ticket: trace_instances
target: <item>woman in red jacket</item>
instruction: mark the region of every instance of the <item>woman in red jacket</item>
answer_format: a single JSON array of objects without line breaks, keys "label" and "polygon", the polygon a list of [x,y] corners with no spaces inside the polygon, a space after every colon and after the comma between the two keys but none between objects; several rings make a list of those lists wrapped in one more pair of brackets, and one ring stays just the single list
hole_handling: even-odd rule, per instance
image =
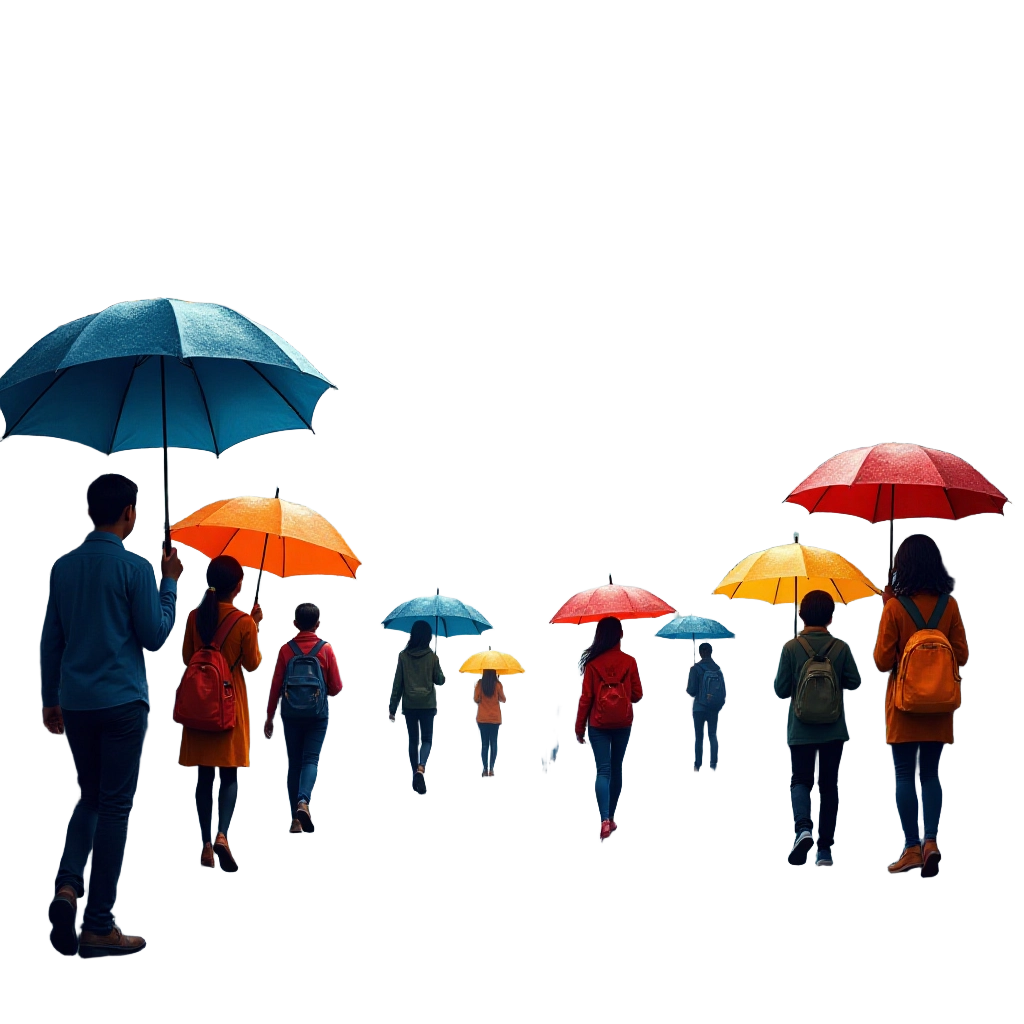
[{"label": "woman in red jacket", "polygon": [[614,815],[622,787],[622,765],[630,734],[633,717],[632,705],[642,699],[642,688],[635,659],[621,651],[622,626],[619,618],[607,617],[598,622],[593,643],[580,657],[579,667],[584,679],[576,723],[576,735],[579,743],[584,743],[584,728],[588,726],[589,736],[597,771],[595,790],[601,819],[600,837],[603,842],[616,828]]}]

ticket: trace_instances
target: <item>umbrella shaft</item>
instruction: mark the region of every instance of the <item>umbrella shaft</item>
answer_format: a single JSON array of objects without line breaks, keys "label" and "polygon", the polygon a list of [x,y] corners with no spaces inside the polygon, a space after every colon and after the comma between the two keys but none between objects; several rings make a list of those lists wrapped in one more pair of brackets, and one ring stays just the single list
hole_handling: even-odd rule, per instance
[{"label": "umbrella shaft", "polygon": [[165,538],[164,542],[165,554],[169,556],[171,549],[169,506],[169,485],[167,425],[165,370],[164,357],[160,357],[161,397],[162,425],[163,456],[164,494],[165,516]]}]

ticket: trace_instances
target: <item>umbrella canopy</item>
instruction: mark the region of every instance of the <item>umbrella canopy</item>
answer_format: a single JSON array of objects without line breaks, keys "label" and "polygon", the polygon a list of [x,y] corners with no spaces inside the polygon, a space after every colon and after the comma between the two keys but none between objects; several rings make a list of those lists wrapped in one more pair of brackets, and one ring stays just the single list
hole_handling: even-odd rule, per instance
[{"label": "umbrella canopy", "polygon": [[263,569],[280,577],[302,575],[330,575],[354,577],[360,562],[338,531],[313,509],[274,497],[241,497],[213,502],[171,527],[171,538],[196,549],[211,557],[230,555],[247,567]]},{"label": "umbrella canopy", "polygon": [[384,628],[410,632],[415,621],[422,620],[433,623],[435,635],[453,636],[479,634],[492,627],[490,623],[474,608],[457,599],[438,594],[433,596],[414,598],[396,607],[383,621]]},{"label": "umbrella canopy", "polygon": [[[799,603],[805,594],[814,590],[822,590],[830,594],[836,601],[847,604],[854,600],[881,594],[880,590],[858,569],[841,556],[830,551],[794,543],[775,547],[749,555],[733,568],[713,592],[732,598],[746,598],[765,601],[771,604]],[[796,606],[794,612],[794,631],[796,631]]]},{"label": "umbrella canopy", "polygon": [[621,619],[628,619],[658,617],[676,611],[673,607],[651,593],[640,588],[613,584],[609,575],[609,584],[578,593],[568,600],[549,622],[579,624],[598,621],[603,618],[611,616]]},{"label": "umbrella canopy", "polygon": [[682,616],[678,615],[658,631],[655,636],[674,639],[686,639],[697,640],[735,638],[735,634],[715,620],[691,615]]},{"label": "umbrella canopy", "polygon": [[890,520],[890,569],[892,562],[892,523],[894,519],[917,518],[959,519],[981,513],[1002,513],[1006,497],[968,463],[954,455],[914,444],[886,443],[840,453],[824,463],[791,492],[786,501],[802,505],[810,512],[833,512],[857,516],[873,523]]},{"label": "umbrella canopy", "polygon": [[0,407],[7,423],[4,437],[19,434],[56,437],[76,441],[108,454],[129,449],[163,447],[165,454],[168,447],[191,448],[219,454],[238,442],[263,434],[290,429],[312,429],[311,420],[319,397],[332,385],[305,358],[278,335],[224,306],[162,298],[119,303],[58,328],[31,347],[0,379]]},{"label": "umbrella canopy", "polygon": [[485,669],[493,669],[498,676],[521,673],[525,671],[517,660],[509,654],[493,651],[489,647],[488,651],[475,654],[465,661],[459,671],[463,673],[481,674]]}]

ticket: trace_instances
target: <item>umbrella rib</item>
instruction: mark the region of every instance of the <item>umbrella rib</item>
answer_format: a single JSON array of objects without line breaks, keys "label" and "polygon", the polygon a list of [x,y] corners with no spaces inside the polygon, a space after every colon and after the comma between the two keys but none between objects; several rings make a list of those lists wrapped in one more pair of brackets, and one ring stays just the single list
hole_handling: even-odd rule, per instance
[{"label": "umbrella rib", "polygon": [[815,502],[813,507],[810,509],[810,513],[814,513],[817,509],[818,506],[831,489],[831,485],[824,487],[821,495],[819,497]]},{"label": "umbrella rib", "polygon": [[958,518],[955,510],[949,497],[948,490],[944,485],[942,490],[948,504],[954,521]]},{"label": "umbrella rib", "polygon": [[[880,500],[882,483],[877,486],[875,505],[872,516],[872,523],[879,521],[877,516],[878,512],[878,507]],[[891,512],[894,505],[894,500],[891,504]]]},{"label": "umbrella rib", "polygon": [[773,605],[777,604],[777,599],[782,577],[780,576],[777,580],[777,584],[776,591],[773,597],[772,601]]},{"label": "umbrella rib", "polygon": [[211,434],[211,439],[213,440],[215,456],[219,458],[220,450],[216,437],[214,426],[212,422],[212,418],[203,386],[194,365],[194,360],[190,359],[188,364],[199,389]]},{"label": "umbrella rib", "polygon": [[140,360],[136,360],[132,367],[127,384],[122,397],[117,416],[112,432],[109,446],[106,454],[110,455],[112,453],[117,433],[130,388],[133,382],[135,372],[140,364]]},{"label": "umbrella rib", "polygon": [[840,599],[844,605],[849,604],[843,596],[835,579],[830,577],[830,581],[840,598]]},{"label": "umbrella rib", "polygon": [[220,555],[224,555],[231,543],[232,543],[239,533],[241,528],[236,528],[223,547],[220,552]]},{"label": "umbrella rib", "polygon": [[315,433],[311,425],[299,412],[291,402],[253,363],[248,360],[243,360],[281,399],[310,431]]},{"label": "umbrella rib", "polygon": [[47,386],[32,402],[18,418],[13,425],[7,428],[3,436],[4,439],[12,433],[22,421],[42,399],[48,392],[63,376],[66,373],[68,368],[64,368],[57,373],[52,381]]}]

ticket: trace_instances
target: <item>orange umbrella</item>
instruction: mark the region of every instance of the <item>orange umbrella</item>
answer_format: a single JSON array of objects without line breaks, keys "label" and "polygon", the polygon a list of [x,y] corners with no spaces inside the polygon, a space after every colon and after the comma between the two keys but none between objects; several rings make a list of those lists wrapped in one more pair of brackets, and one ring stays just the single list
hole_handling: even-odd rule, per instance
[{"label": "orange umbrella", "polygon": [[[361,563],[335,528],[324,518],[309,508],[283,500],[276,495],[273,499],[258,497],[241,497],[213,502],[171,527],[171,538],[211,556],[230,555],[247,567],[264,569],[280,577],[302,575],[336,575],[354,578],[356,570]],[[258,601],[259,581],[256,596]]]}]

